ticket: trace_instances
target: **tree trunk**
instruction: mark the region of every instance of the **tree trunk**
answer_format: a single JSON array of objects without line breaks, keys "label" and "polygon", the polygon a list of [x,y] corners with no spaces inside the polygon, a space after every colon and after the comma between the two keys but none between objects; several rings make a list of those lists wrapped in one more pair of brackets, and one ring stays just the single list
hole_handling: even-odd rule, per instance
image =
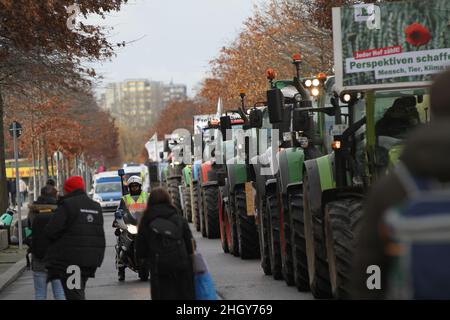
[{"label": "tree trunk", "polygon": [[[45,134],[42,138],[43,159],[44,173],[44,178],[45,184],[48,179],[49,177],[49,175],[48,156],[46,140],[45,139]],[[53,168],[52,166],[52,170],[53,172]]]},{"label": "tree trunk", "polygon": [[5,155],[5,144],[3,116],[4,116],[3,107],[4,107],[2,98],[1,89],[0,90],[0,214],[6,211],[9,205],[8,201],[7,182],[6,178]]}]

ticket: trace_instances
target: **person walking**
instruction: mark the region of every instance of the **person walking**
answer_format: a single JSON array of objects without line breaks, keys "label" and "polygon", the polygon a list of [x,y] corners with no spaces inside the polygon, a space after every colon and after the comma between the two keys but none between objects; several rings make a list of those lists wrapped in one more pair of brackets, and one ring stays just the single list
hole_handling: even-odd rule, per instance
[{"label": "person walking", "polygon": [[[450,122],[450,71],[447,71],[436,78],[430,90],[430,101],[431,123],[420,127],[411,134],[400,157],[402,171],[410,177],[410,183],[404,184],[403,174],[396,169],[378,180],[369,193],[365,206],[364,220],[362,222],[361,237],[355,252],[351,299],[386,299],[391,285],[388,276],[393,267],[394,247],[387,235],[389,231],[386,227],[385,220],[387,212],[395,208],[406,208],[410,200],[411,190],[416,189],[416,180],[427,183],[431,181],[437,185],[450,183]],[[382,273],[380,287],[379,289],[369,289],[367,282],[370,275],[366,270],[371,266],[378,266]],[[447,261],[443,255],[433,255],[440,260],[429,270],[436,275],[438,265],[446,265]],[[447,277],[440,280],[440,286],[449,291]],[[416,203],[423,201],[423,199],[415,199]],[[430,259],[421,259],[432,263]],[[421,214],[428,214],[422,210]]]},{"label": "person walking", "polygon": [[148,262],[150,273],[151,296],[153,300],[195,300],[194,277],[191,257],[194,251],[194,241],[187,220],[179,214],[173,204],[169,194],[164,188],[155,188],[150,194],[147,207],[140,222],[138,229],[138,234],[136,242],[136,256]]},{"label": "person walking", "polygon": [[26,199],[27,185],[26,183],[23,179],[19,179],[19,194],[22,206],[24,205]]},{"label": "person walking", "polygon": [[17,203],[16,198],[17,192],[16,183],[15,179],[9,179],[10,192],[11,200],[11,204],[13,208],[16,207]]},{"label": "person walking", "polygon": [[56,211],[45,228],[45,232],[50,241],[50,245],[47,252],[46,263],[50,280],[57,279],[61,280],[67,300],[85,300],[85,290],[87,279],[95,277],[96,270],[103,262],[106,243],[103,222],[102,208],[98,203],[89,198],[85,191],[85,185],[81,176],[72,176],[64,182],[64,196],[59,199]]},{"label": "person walking", "polygon": [[[29,208],[28,220],[32,231],[32,237],[30,250],[31,252],[31,266],[33,273],[35,296],[35,300],[47,300],[47,295],[48,273],[45,264],[45,258],[49,244],[49,242],[45,235],[44,230],[54,212],[57,207],[56,190],[50,186],[46,186],[41,189],[41,193],[39,197]],[[60,279],[53,279],[51,283],[53,294],[55,300],[65,300],[64,290]]]}]

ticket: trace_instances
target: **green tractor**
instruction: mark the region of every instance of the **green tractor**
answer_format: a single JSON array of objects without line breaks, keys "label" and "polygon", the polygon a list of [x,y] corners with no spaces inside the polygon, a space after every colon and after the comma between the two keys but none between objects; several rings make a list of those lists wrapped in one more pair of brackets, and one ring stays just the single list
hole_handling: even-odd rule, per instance
[{"label": "green tractor", "polygon": [[304,164],[306,160],[313,159],[327,153],[325,124],[329,122],[336,109],[325,104],[330,95],[333,79],[322,74],[315,78],[300,78],[300,60],[295,55],[293,63],[296,67],[297,76],[293,80],[273,81],[274,77],[269,75],[271,82],[271,88],[268,92],[268,110],[269,122],[273,124],[273,128],[279,129],[281,144],[276,156],[278,164],[278,169],[276,173],[263,177],[257,174],[260,168],[255,167],[255,183],[258,203],[261,258],[261,265],[265,274],[270,274],[277,280],[284,279],[288,285],[294,285],[301,291],[309,291],[309,284],[304,235],[303,206],[303,178]]},{"label": "green tractor", "polygon": [[[305,161],[304,180],[303,186],[304,192],[304,217],[306,250],[309,280],[312,293],[317,298],[344,298],[348,296],[351,276],[351,269],[354,250],[359,238],[363,208],[362,204],[368,188],[378,176],[383,174],[398,161],[404,139],[410,131],[419,123],[428,121],[427,116],[429,100],[424,88],[398,91],[343,92],[335,95],[331,102],[336,106],[335,124],[332,130],[333,140],[332,144],[333,152],[320,158]],[[339,100],[344,103],[344,107],[340,106]]]},{"label": "green tractor", "polygon": [[249,110],[249,114],[246,113],[244,102],[245,92],[240,93],[242,104],[240,108],[236,110],[227,112],[220,120],[222,135],[224,139],[220,149],[221,150],[222,164],[217,172],[220,192],[219,195],[219,212],[220,234],[223,251],[241,257],[241,259],[258,259],[260,254],[259,249],[258,232],[256,222],[255,212],[253,206],[253,195],[251,185],[251,170],[249,152],[248,148],[250,139],[252,139],[252,131],[256,129],[259,125],[250,120],[259,114],[259,109],[255,108]]},{"label": "green tractor", "polygon": [[177,134],[168,135],[165,140],[165,151],[170,152],[168,166],[163,171],[163,175],[168,191],[171,196],[174,205],[180,213],[188,217],[185,208],[185,203],[183,197],[183,182],[185,178],[185,171],[186,163],[190,163],[191,159],[185,159],[185,153],[186,148],[191,148],[190,141],[186,141],[190,136],[188,132],[184,135]]}]

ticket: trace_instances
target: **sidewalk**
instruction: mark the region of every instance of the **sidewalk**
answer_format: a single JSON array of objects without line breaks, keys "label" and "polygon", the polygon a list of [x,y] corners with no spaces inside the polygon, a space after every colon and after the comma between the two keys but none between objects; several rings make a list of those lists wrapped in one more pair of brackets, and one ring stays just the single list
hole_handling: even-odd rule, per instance
[{"label": "sidewalk", "polygon": [[22,250],[19,250],[19,247],[16,245],[10,245],[8,249],[0,251],[0,292],[11,283],[19,277],[26,268],[26,261],[25,257],[27,249],[27,246],[23,246]]},{"label": "sidewalk", "polygon": [[[8,249],[0,250],[0,292],[11,283],[17,279],[22,273],[26,268],[26,258],[25,260],[26,252],[28,247],[25,245],[22,246],[22,250],[19,250],[19,245],[9,245]],[[28,206],[22,208],[22,219],[27,216],[28,212]],[[17,220],[17,216],[15,214],[13,221],[13,225]]]}]

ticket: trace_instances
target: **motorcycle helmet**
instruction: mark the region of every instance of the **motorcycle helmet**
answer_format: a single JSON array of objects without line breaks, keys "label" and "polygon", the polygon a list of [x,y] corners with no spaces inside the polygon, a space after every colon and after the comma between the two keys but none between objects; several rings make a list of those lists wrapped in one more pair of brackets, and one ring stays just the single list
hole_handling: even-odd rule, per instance
[{"label": "motorcycle helmet", "polygon": [[127,184],[129,187],[132,183],[136,183],[142,186],[142,179],[140,177],[136,176],[132,176],[127,180]]}]

